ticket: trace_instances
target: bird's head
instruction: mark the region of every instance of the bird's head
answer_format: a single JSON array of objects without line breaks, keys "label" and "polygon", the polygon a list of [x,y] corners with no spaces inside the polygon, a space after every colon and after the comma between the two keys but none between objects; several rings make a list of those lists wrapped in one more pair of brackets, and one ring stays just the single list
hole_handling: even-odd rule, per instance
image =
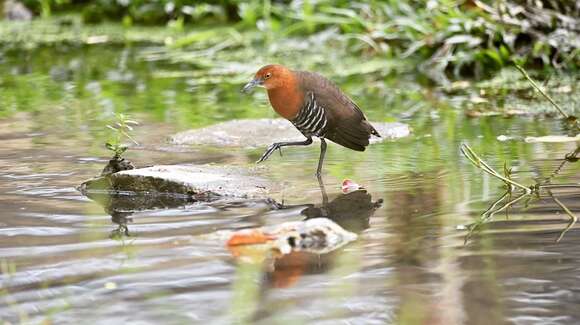
[{"label": "bird's head", "polygon": [[258,70],[253,79],[242,88],[242,92],[246,93],[250,91],[257,86],[261,86],[269,90],[278,88],[283,87],[289,82],[293,80],[292,75],[292,71],[285,67],[281,65],[274,64],[265,66]]}]

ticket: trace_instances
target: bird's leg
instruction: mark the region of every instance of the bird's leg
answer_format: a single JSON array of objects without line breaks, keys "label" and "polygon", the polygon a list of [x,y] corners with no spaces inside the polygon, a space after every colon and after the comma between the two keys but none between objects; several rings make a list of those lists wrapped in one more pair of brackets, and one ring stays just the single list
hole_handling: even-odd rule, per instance
[{"label": "bird's leg", "polygon": [[317,170],[316,175],[320,182],[321,178],[321,175],[322,167],[326,151],[327,145],[324,138],[320,138],[321,142],[321,148],[319,161]]},{"label": "bird's leg", "polygon": [[313,141],[311,137],[308,137],[305,141],[299,142],[301,141],[293,142],[283,142],[275,143],[269,146],[268,148],[262,156],[256,163],[260,163],[268,159],[271,154],[276,150],[278,150],[285,146],[304,146],[312,144]]},{"label": "bird's leg", "polygon": [[319,184],[319,185],[321,192],[323,201],[322,204],[325,209],[328,204],[328,196],[325,187],[324,183],[321,176],[319,176],[317,177]]}]

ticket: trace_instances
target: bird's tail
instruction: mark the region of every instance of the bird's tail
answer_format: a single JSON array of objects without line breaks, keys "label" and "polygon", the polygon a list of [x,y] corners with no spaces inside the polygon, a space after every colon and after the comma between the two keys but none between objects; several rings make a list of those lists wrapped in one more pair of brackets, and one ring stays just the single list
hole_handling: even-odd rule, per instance
[{"label": "bird's tail", "polygon": [[365,147],[369,145],[369,139],[371,135],[374,135],[380,137],[380,135],[372,125],[367,120],[363,120],[356,124],[348,123],[344,121],[326,135],[326,138],[345,147],[358,151],[364,151]]}]

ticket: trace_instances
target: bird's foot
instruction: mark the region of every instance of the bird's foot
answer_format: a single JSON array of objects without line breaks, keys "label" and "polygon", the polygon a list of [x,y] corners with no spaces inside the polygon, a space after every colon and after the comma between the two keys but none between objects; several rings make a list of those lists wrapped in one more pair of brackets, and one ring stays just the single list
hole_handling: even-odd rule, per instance
[{"label": "bird's foot", "polygon": [[268,159],[276,150],[280,150],[280,155],[281,153],[281,146],[279,143],[275,143],[271,145],[268,148],[261,157],[256,163],[260,163]]}]

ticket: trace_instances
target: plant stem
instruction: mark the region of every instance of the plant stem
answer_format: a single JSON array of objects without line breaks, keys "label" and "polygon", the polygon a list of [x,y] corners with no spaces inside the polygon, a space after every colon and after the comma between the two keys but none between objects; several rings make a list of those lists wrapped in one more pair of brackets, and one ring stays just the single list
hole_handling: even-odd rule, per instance
[{"label": "plant stem", "polygon": [[544,90],[536,84],[536,83],[528,74],[522,67],[516,64],[515,66],[530,83],[534,88],[538,91],[555,107],[564,118],[568,119],[570,116],[566,113],[563,110]]},{"label": "plant stem", "polygon": [[464,156],[473,164],[478,168],[491,175],[501,180],[509,186],[510,185],[517,187],[523,190],[528,194],[532,193],[533,191],[532,189],[523,185],[503,176],[493,169],[478,156],[473,151],[467,144],[462,144],[461,149]]}]

